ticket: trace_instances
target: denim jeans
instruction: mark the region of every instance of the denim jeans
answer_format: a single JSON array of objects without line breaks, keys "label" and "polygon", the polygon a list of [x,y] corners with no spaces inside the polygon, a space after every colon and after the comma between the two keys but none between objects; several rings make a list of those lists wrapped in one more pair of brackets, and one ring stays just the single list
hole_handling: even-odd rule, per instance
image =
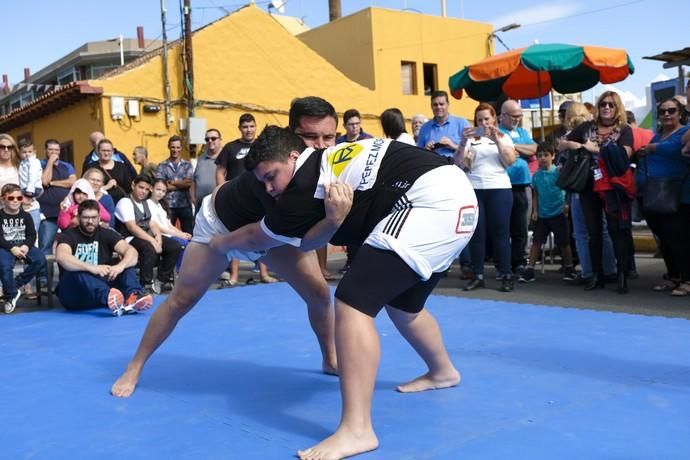
[{"label": "denim jeans", "polygon": [[476,275],[484,275],[484,260],[486,252],[486,241],[489,235],[493,246],[493,255],[498,278],[512,277],[511,267],[510,226],[510,220],[513,198],[512,188],[505,189],[475,189],[479,207],[479,215],[477,227],[470,242],[473,270]]},{"label": "denim jeans", "polygon": [[[592,267],[589,248],[589,238],[579,194],[574,192],[571,196],[571,207],[570,211],[573,227],[573,237],[575,240],[577,253],[579,258],[582,278],[588,278],[592,276]],[[606,219],[602,218],[602,262],[604,274],[609,275],[616,273],[616,262],[614,254],[612,242],[608,231]]]},{"label": "denim jeans", "polygon": [[41,268],[45,266],[45,256],[38,248],[31,246],[24,262],[24,270],[15,279],[13,269],[18,259],[7,250],[0,247],[0,280],[2,284],[5,297],[10,298],[14,296],[17,292],[18,288],[30,282],[36,275]]},{"label": "denim jeans", "polygon": [[39,225],[38,235],[39,249],[46,255],[52,254],[55,237],[58,231],[57,218],[45,218]]},{"label": "denim jeans", "polygon": [[527,194],[531,189],[526,186],[516,186],[514,185],[512,189],[513,197],[513,204],[511,212],[510,221],[511,257],[511,265],[514,270],[521,266],[524,267],[527,263],[525,256],[525,252],[528,239],[528,229],[529,219],[528,215],[529,205]]},{"label": "denim jeans", "polygon": [[114,287],[120,290],[126,297],[133,292],[141,292],[141,286],[137,279],[135,267],[126,268],[115,280],[110,281],[105,278],[97,276],[85,271],[63,271],[61,275],[57,290],[58,299],[66,310],[82,310],[106,307],[109,289]]}]

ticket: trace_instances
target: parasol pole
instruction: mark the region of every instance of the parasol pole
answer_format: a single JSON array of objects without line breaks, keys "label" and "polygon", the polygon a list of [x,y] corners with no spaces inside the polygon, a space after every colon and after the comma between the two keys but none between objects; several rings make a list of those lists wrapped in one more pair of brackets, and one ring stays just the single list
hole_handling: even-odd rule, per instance
[{"label": "parasol pole", "polygon": [[537,77],[538,91],[539,95],[538,98],[539,102],[540,124],[540,130],[541,134],[540,139],[543,142],[545,139],[544,129],[543,116],[542,98],[541,94],[542,88],[541,90],[540,71],[537,71]]}]

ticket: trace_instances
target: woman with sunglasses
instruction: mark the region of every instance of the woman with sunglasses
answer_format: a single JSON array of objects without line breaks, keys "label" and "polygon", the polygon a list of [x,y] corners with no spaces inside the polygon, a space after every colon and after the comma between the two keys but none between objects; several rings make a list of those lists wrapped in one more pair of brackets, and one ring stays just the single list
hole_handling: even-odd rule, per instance
[{"label": "woman with sunglasses", "polygon": [[617,292],[623,294],[628,292],[627,277],[633,263],[634,249],[632,236],[631,205],[635,197],[634,180],[629,163],[633,150],[633,131],[628,124],[624,105],[619,95],[613,91],[606,91],[600,95],[597,102],[595,119],[581,124],[568,134],[562,145],[569,149],[574,150],[584,147],[591,155],[591,172],[588,184],[584,191],[580,193],[580,200],[589,238],[589,247],[593,274],[585,289],[590,290],[604,287],[606,279],[602,270],[602,235],[603,223],[602,210],[603,208],[617,261]]},{"label": "woman with sunglasses", "polygon": [[649,144],[643,147],[637,154],[643,158],[638,162],[637,182],[641,203],[645,201],[644,187],[648,177],[672,177],[683,181],[679,211],[673,214],[656,213],[646,209],[645,216],[648,226],[658,238],[667,271],[668,279],[653,287],[653,291],[670,291],[673,296],[687,296],[690,292],[690,240],[687,236],[690,232],[690,156],[682,155],[683,137],[690,128],[681,124],[682,104],[675,98],[668,98],[657,107],[657,118],[660,128]]},{"label": "woman with sunglasses", "polygon": [[18,149],[17,144],[12,136],[8,134],[2,133],[0,136],[0,188],[6,184],[10,183],[15,184],[19,184],[19,175],[18,171],[19,161]]}]

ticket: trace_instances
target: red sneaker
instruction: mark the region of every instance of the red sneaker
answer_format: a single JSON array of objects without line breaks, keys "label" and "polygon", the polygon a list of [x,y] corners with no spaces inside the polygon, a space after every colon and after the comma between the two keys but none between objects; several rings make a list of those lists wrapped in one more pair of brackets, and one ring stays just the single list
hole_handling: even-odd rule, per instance
[{"label": "red sneaker", "polygon": [[128,297],[127,301],[124,307],[124,313],[133,313],[148,310],[152,305],[153,301],[153,297],[149,294],[142,295],[135,293],[131,293]]},{"label": "red sneaker", "polygon": [[116,288],[111,288],[108,293],[107,304],[113,315],[114,316],[121,316],[124,312],[124,297],[121,291]]}]

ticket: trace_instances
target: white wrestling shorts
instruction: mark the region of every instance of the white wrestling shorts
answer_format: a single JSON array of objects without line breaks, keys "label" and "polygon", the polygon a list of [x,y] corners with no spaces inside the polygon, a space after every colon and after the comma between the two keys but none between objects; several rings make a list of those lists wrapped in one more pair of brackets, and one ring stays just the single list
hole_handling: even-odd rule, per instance
[{"label": "white wrestling shorts", "polygon": [[[208,245],[210,241],[214,236],[225,233],[229,233],[229,231],[216,215],[212,200],[212,194],[203,198],[201,208],[197,214],[193,231],[193,235],[191,241],[194,242]],[[232,250],[227,253],[228,262],[234,258],[254,262],[266,254],[264,251],[258,252]]]}]

